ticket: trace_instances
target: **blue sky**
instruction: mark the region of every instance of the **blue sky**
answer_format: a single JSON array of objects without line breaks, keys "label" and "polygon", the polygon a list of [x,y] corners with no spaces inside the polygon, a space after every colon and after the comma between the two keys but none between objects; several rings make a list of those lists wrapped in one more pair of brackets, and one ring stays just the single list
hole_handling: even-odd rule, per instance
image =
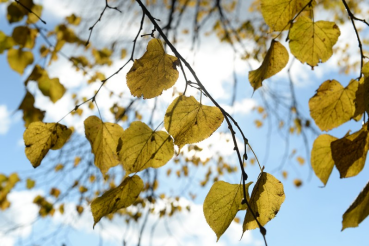
[{"label": "blue sky", "polygon": [[[309,168],[307,164],[300,168],[294,158],[285,164],[290,176],[285,181],[280,172],[272,172],[282,161],[285,145],[284,140],[275,129],[272,133],[271,142],[268,146],[267,126],[256,130],[254,122],[259,116],[249,110],[260,98],[257,91],[251,100],[252,91],[247,79],[247,72],[245,64],[238,64],[238,78],[237,99],[239,107],[234,114],[261,161],[267,153],[266,146],[270,147],[268,161],[261,164],[266,166],[265,171],[270,172],[284,183],[286,198],[277,217],[266,225],[268,245],[333,245],[337,246],[356,245],[366,245],[369,240],[369,222],[365,219],[358,228],[349,228],[341,232],[342,215],[367,183],[369,167],[365,166],[361,173],[355,177],[341,180],[335,167],[326,187],[321,188],[322,184],[314,174],[309,180]],[[73,245],[99,245],[101,240],[104,245],[121,245],[121,233],[129,233],[134,241],[138,228],[127,228],[118,218],[111,223],[102,219],[102,225],[92,232],[92,215],[86,211],[79,220],[74,220],[77,216],[73,208],[73,201],[70,201],[70,209],[65,209],[69,213],[64,217],[58,215],[51,219],[46,219],[13,234],[3,234],[0,229],[0,245],[13,245],[13,241],[22,244],[38,240],[37,235],[46,228],[51,232],[63,225],[61,236],[49,243]],[[24,79],[8,67],[6,55],[2,54],[0,58],[0,71],[3,88],[0,92],[0,157],[0,173],[25,172],[32,175],[35,171],[25,156],[22,141],[24,128],[20,112],[15,112],[25,93],[23,83]],[[193,213],[185,213],[174,218],[166,224],[161,222],[156,231],[155,244],[160,245],[177,245],[179,241],[184,245],[263,245],[261,236],[257,230],[245,235],[242,241],[238,241],[242,231],[241,225],[233,223],[217,244],[215,235],[207,225],[202,214],[202,202],[210,186],[203,188],[194,203],[185,198],[181,202],[193,205]],[[212,39],[208,39],[209,46],[202,48],[197,57],[196,68],[199,76],[209,88],[211,94],[226,105],[230,97],[224,91],[230,86],[232,64],[227,64],[230,50],[219,45]],[[296,61],[293,68],[297,94],[302,112],[308,115],[308,99],[313,96],[320,83],[328,79],[337,79],[344,85],[358,75],[345,76],[338,74],[335,68],[336,56],[331,61],[318,67],[314,71]],[[23,182],[16,187],[16,192],[9,197],[13,202],[11,211],[0,212],[0,228],[4,228],[12,223],[22,223],[32,221],[31,213],[37,211],[32,202],[33,194],[48,192],[40,187],[33,191],[24,191],[25,187]],[[81,88],[86,79],[76,73],[65,63],[60,63],[51,68],[51,72],[55,76],[64,76],[62,81],[74,90]],[[48,106],[47,120],[56,120],[73,108],[69,102],[61,102],[60,104]],[[360,123],[348,123],[331,133],[338,138],[342,136],[351,128],[354,132],[360,128]],[[3,4],[0,8],[0,30],[8,34],[11,30],[5,19]],[[286,83],[286,73],[284,69],[281,74],[267,81],[267,86],[273,86],[278,83]],[[290,145],[297,149],[302,156],[305,152],[301,138],[292,137]],[[259,169],[255,166],[248,166],[247,171],[251,180],[256,181]],[[109,89],[119,87],[124,77],[124,72],[108,84]],[[163,181],[162,189],[171,191],[174,178]],[[231,153],[232,146],[225,144],[219,149],[224,149],[231,161],[235,160]],[[302,187],[296,188],[291,181],[295,178],[300,178],[304,183]],[[169,97],[172,92],[168,90],[163,96],[162,105],[164,109]],[[81,94],[91,95],[95,88],[81,89]],[[50,30],[53,24],[52,14],[47,14],[46,17]],[[228,181],[237,182],[239,175],[224,177]],[[38,93],[41,99],[36,99],[41,106],[48,101]],[[169,236],[165,226],[171,227],[174,236]],[[56,11],[49,3],[44,11]],[[66,124],[71,124],[76,121],[70,117],[66,119]],[[347,37],[346,28],[342,27],[342,38]],[[215,133],[210,140],[219,142]],[[165,177],[166,166],[159,174]],[[309,135],[310,148],[314,139]],[[102,92],[101,103],[107,97]],[[243,219],[244,214],[240,211],[239,218]],[[68,13],[67,9],[55,12]],[[186,185],[186,183],[181,183],[180,188]],[[111,73],[117,68],[110,68]],[[225,125],[219,130],[226,130]],[[149,223],[154,223],[155,217]],[[144,240],[148,240],[148,234]]]}]

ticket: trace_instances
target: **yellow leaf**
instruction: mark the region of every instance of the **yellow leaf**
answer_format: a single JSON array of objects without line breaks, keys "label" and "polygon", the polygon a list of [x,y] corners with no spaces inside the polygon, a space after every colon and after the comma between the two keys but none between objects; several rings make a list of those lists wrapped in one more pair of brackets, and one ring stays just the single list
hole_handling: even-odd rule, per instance
[{"label": "yellow leaf", "polygon": [[53,78],[51,79],[47,76],[42,76],[38,81],[38,86],[41,91],[43,94],[44,95],[49,97],[53,103],[54,103],[60,99],[64,94],[66,90],[64,86],[60,83],[58,78]]},{"label": "yellow leaf", "polygon": [[[36,13],[38,16],[41,16],[42,13],[43,7],[42,5],[34,4],[31,9],[33,13],[29,13],[27,15],[28,16],[27,22],[26,22],[27,24],[33,24],[39,21],[39,18],[35,15]],[[33,13],[35,13],[34,15]]]},{"label": "yellow leaf", "polygon": [[56,188],[52,188],[50,191],[50,195],[55,196],[53,197],[58,198],[61,192],[60,190]]},{"label": "yellow leaf", "polygon": [[216,130],[222,124],[224,117],[220,110],[216,107],[202,105],[201,103],[197,102],[193,96],[188,97],[184,96],[179,96],[171,103],[167,109],[164,120],[164,124],[165,128],[174,139],[174,143],[181,149],[186,144],[190,144],[199,142],[211,136]]},{"label": "yellow leaf", "polygon": [[284,68],[288,64],[289,57],[288,53],[285,47],[276,40],[272,40],[271,45],[260,67],[257,69],[249,72],[249,81],[255,92],[255,90],[262,86],[262,81],[276,74]]},{"label": "yellow leaf", "polygon": [[355,94],[358,87],[358,82],[355,80],[351,80],[348,86],[344,88],[338,81],[334,80],[327,80],[319,87],[316,93],[309,101],[310,114],[313,119],[318,126],[322,131],[328,131],[333,128],[337,127],[351,119],[355,112],[355,103],[354,105]]},{"label": "yellow leaf", "polygon": [[35,29],[30,29],[29,27],[25,26],[18,26],[14,28],[12,33],[12,37],[15,42],[16,43],[22,47],[28,48],[31,49],[34,47],[36,37],[38,33],[39,32]]},{"label": "yellow leaf", "polygon": [[[208,224],[216,234],[218,241],[221,236],[226,230],[235,217],[240,208],[244,206],[241,203],[243,199],[243,189],[242,185],[234,184],[230,184],[226,182],[222,181],[217,181],[212,186],[204,201],[203,208],[204,215]],[[247,187],[253,182],[251,182],[247,186]]]},{"label": "yellow leaf", "polygon": [[315,139],[312,149],[311,154],[311,164],[314,171],[318,178],[326,185],[327,182],[332,171],[334,164],[334,163],[331,152],[331,143],[336,140],[338,139],[328,134],[322,134]]},{"label": "yellow leaf", "polygon": [[294,181],[293,181],[295,186],[298,187],[300,187],[302,185],[302,181],[299,179],[294,179]]},{"label": "yellow leaf", "polygon": [[81,21],[81,17],[79,17],[74,14],[71,15],[65,18],[69,24],[74,25],[79,25]]},{"label": "yellow leaf", "polygon": [[336,140],[331,143],[332,157],[334,161],[336,166],[340,173],[340,177],[343,178],[351,177],[357,175],[363,169],[365,162],[368,149],[368,137],[367,124],[365,124],[361,130],[343,138]]},{"label": "yellow leaf", "polygon": [[[12,23],[21,21],[23,18],[23,17],[29,12],[17,3],[16,2],[12,2],[7,8],[7,18],[9,23]],[[26,4],[27,7],[32,7],[28,5],[30,4]],[[21,2],[24,4],[24,1]],[[32,4],[33,6],[33,3]]]},{"label": "yellow leaf", "polygon": [[296,158],[296,159],[300,165],[304,165],[305,163],[305,159],[303,157],[299,156]]},{"label": "yellow leaf", "polygon": [[153,98],[162,94],[163,90],[166,90],[172,87],[178,79],[179,74],[176,68],[180,61],[176,57],[166,54],[162,42],[158,39],[152,39],[148,44],[146,53],[139,59],[134,61],[133,66],[127,74],[127,85],[129,88],[132,95],[139,97],[143,95],[144,98]]},{"label": "yellow leaf", "polygon": [[158,168],[164,165],[173,157],[174,151],[174,146],[172,138],[164,131],[154,131],[144,123],[139,121],[135,121],[124,131],[122,139],[122,147],[119,153],[119,156],[124,168],[128,174],[138,172],[150,167]]},{"label": "yellow leaf", "polygon": [[10,37],[6,35],[1,31],[0,32],[0,53],[1,55],[4,51],[9,49],[13,47],[14,43],[14,40]]},{"label": "yellow leaf", "polygon": [[358,86],[357,91],[356,91],[354,100],[355,104],[355,112],[352,118],[357,121],[361,119],[362,115],[365,111],[369,112],[369,102],[366,103],[367,99],[365,99],[369,97],[369,80],[362,77],[358,83]]},{"label": "yellow leaf", "polygon": [[265,21],[268,25],[273,31],[280,31],[287,30],[290,25],[289,23],[299,11],[301,11],[304,6],[310,1],[308,0],[272,0],[274,1],[268,0],[261,0],[261,12]]},{"label": "yellow leaf", "polygon": [[38,167],[41,163],[42,160],[48,152],[51,149],[55,150],[61,148],[69,138],[72,132],[72,131],[65,126],[58,123],[54,123],[32,122],[28,127],[23,134],[23,138],[26,146],[25,151],[27,157],[30,161],[34,168]]},{"label": "yellow leaf", "polygon": [[120,125],[106,122],[107,123],[102,122],[98,117],[94,116],[90,116],[84,121],[85,131],[86,138],[90,141],[91,147],[91,152],[95,154],[94,164],[99,168],[104,176],[110,168],[119,164],[119,161],[117,151],[118,141],[123,134],[123,129]]},{"label": "yellow leaf", "polygon": [[80,216],[82,214],[84,210],[83,206],[79,205],[77,205],[76,208],[76,210]]},{"label": "yellow leaf", "polygon": [[136,200],[140,193],[143,189],[143,181],[139,176],[135,175],[134,176],[125,178],[121,184],[117,187],[108,191],[101,196],[95,199],[91,204],[91,209],[94,219],[94,226],[99,222],[102,217],[111,213],[115,212],[121,208],[125,208],[131,205]]},{"label": "yellow leaf", "polygon": [[27,90],[27,92],[23,100],[18,108],[18,109],[23,111],[23,119],[25,123],[24,126],[27,127],[33,122],[42,121],[44,117],[45,113],[45,111],[43,111],[35,107],[34,106],[35,100],[32,94]]},{"label": "yellow leaf", "polygon": [[340,35],[340,31],[338,27],[334,22],[322,21],[313,22],[309,17],[301,16],[293,25],[290,31],[289,36],[290,42],[289,44],[291,52],[295,57],[303,63],[307,62],[306,63],[312,67],[317,66],[317,64],[327,61],[331,57],[333,53],[332,49],[338,39]]},{"label": "yellow leaf", "polygon": [[27,178],[26,183],[26,188],[28,189],[32,189],[35,185],[35,181],[29,178]]},{"label": "yellow leaf", "polygon": [[353,203],[347,210],[343,215],[342,228],[342,230],[349,227],[357,227],[369,214],[369,183],[368,183],[358,196]]},{"label": "yellow leaf", "polygon": [[9,65],[12,69],[22,75],[25,69],[28,65],[32,64],[34,60],[32,52],[28,51],[24,51],[21,49],[9,49],[8,51],[7,58]]},{"label": "yellow leaf", "polygon": [[[283,184],[277,179],[273,175],[263,172],[258,180],[255,185],[252,192],[249,204],[251,208],[256,216],[260,224],[263,226],[272,219],[274,218],[279,211],[282,204],[285,198],[285,196],[283,188]],[[253,216],[249,210],[247,211],[243,225],[243,231],[254,229],[259,227]]]},{"label": "yellow leaf", "polygon": [[283,178],[286,179],[287,179],[288,176],[288,172],[287,171],[283,171],[282,174]]}]

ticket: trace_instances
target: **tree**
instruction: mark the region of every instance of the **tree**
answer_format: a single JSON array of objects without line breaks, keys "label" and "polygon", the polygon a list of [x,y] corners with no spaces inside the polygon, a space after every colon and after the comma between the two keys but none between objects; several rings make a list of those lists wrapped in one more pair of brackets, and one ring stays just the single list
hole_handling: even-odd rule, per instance
[{"label": "tree", "polygon": [[[290,59],[296,59],[313,69],[319,64],[328,61],[334,51],[342,56],[339,65],[347,74],[353,69],[360,70],[345,88],[336,80],[327,80],[320,85],[316,94],[309,101],[310,115],[321,131],[329,131],[352,119],[365,122],[357,132],[339,138],[326,134],[319,135],[314,142],[311,154],[311,167],[325,186],[334,166],[338,169],[342,178],[354,177],[363,169],[368,149],[367,100],[368,96],[367,79],[369,73],[364,50],[368,40],[361,37],[364,30],[356,26],[369,23],[360,18],[362,9],[358,3],[299,0],[285,2],[265,0],[256,1],[249,6],[255,19],[242,18],[237,14],[239,9],[246,9],[245,4],[238,1],[164,1],[106,2],[101,10],[88,12],[87,16],[95,19],[82,23],[79,13],[68,16],[50,32],[43,30],[42,5],[27,1],[6,2],[8,23],[16,23],[10,35],[0,32],[0,52],[6,54],[9,67],[22,75],[28,67],[32,69],[25,80],[26,93],[20,105],[26,129],[23,135],[26,155],[35,169],[47,161],[51,166],[46,173],[53,177],[64,176],[67,172],[80,175],[64,187],[49,187],[49,195],[35,197],[34,203],[38,205],[40,217],[53,216],[56,210],[64,212],[64,200],[78,190],[80,204],[76,206],[78,213],[84,213],[82,201],[90,203],[95,226],[104,216],[112,217],[116,214],[125,217],[128,224],[140,220],[146,221],[159,201],[169,203],[171,210],[160,210],[160,216],[171,216],[183,209],[178,203],[179,197],[170,197],[166,194],[155,194],[160,181],[157,170],[171,160],[182,165],[176,172],[177,177],[187,177],[191,165],[208,165],[209,169],[200,185],[204,186],[210,181],[214,182],[204,202],[204,216],[219,239],[234,219],[239,210],[246,210],[242,232],[258,228],[267,245],[264,225],[277,215],[285,198],[283,184],[260,164],[240,124],[211,93],[197,75],[192,65],[179,49],[182,37],[190,36],[192,52],[197,50],[203,33],[216,34],[221,42],[231,47],[236,57],[240,57],[252,67],[255,60],[261,62],[260,68],[249,70],[248,79],[255,95],[264,86],[263,81],[277,74],[286,67]],[[320,133],[299,109],[293,81],[289,76],[290,98],[280,97],[284,92],[275,84],[259,93],[264,104],[256,109],[266,119],[274,118],[283,129],[301,136],[309,156],[308,132],[318,135]],[[68,90],[58,78],[51,78],[47,68],[62,58],[67,59],[75,69],[85,75],[88,85],[99,85],[88,97],[80,97],[78,89],[71,95],[74,105],[66,115],[56,122],[43,122],[46,112],[35,106],[35,93],[29,89],[35,82],[40,92],[54,104],[67,95]],[[200,147],[195,144],[210,137],[223,123],[228,129],[238,165],[230,165],[220,152],[212,160],[199,158]],[[136,25],[133,37],[127,42],[120,37],[104,42],[105,47],[100,47],[100,40],[93,40],[97,28],[108,26],[103,19],[123,18],[124,11],[132,13],[126,24]],[[110,106],[111,116],[100,110],[99,96],[111,80],[123,70],[130,67],[125,78],[130,95],[125,97],[110,90],[110,95],[121,99]],[[368,184],[343,216],[342,229],[358,226],[367,216]],[[350,53],[340,47],[334,48],[341,33],[339,25],[350,21],[359,45],[360,60],[356,61],[349,60]],[[10,206],[7,195],[20,180],[19,174],[1,175],[1,208],[5,210]],[[179,76],[184,79],[184,90],[173,90],[173,100],[161,110],[160,94],[177,84]],[[249,163],[257,162],[260,169],[259,176],[249,177],[244,167],[250,153],[255,156]],[[104,66],[111,66],[116,55],[126,60],[114,73],[106,75],[103,71]],[[72,126],[62,124],[65,117],[75,117],[84,123],[83,134]],[[240,183],[233,184],[221,181],[224,172],[239,174]],[[334,10],[334,22],[327,20],[315,20],[326,11]],[[33,188],[38,181],[33,174],[26,180],[27,188]],[[231,105],[235,104],[237,80],[235,78],[232,99]],[[248,189],[251,184],[250,180],[255,182],[250,196]],[[290,118],[286,121],[281,117],[286,111]],[[299,155],[296,160],[303,164],[306,160]],[[300,179],[294,179],[296,187],[302,184]],[[258,119],[255,124],[260,127],[264,123]],[[114,118],[115,122],[105,121],[107,117]],[[191,28],[185,18],[193,20]],[[245,42],[252,42],[252,47],[246,47]],[[151,110],[142,108],[152,103]],[[146,205],[150,208],[142,218]],[[210,167],[217,164],[216,172]],[[73,56],[66,53],[74,49]],[[166,169],[169,176],[173,169]],[[88,33],[83,25],[89,25]],[[54,156],[51,150],[59,150]],[[291,149],[286,148],[286,157]],[[144,222],[140,234],[146,226]]]}]

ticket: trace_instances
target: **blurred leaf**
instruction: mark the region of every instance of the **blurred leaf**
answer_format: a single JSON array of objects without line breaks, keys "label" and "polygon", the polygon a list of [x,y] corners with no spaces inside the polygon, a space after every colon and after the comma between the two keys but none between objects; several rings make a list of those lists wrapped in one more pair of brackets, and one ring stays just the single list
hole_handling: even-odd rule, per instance
[{"label": "blurred leaf", "polygon": [[9,49],[8,51],[7,58],[9,66],[15,71],[22,75],[24,71],[27,66],[32,64],[34,60],[32,52],[28,51],[24,51],[21,49]]}]

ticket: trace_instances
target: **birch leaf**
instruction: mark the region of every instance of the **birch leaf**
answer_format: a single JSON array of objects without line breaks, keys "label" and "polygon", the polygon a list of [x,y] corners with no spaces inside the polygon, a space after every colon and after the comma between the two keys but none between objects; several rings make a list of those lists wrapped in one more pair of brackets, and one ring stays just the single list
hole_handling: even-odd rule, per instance
[{"label": "birch leaf", "polygon": [[174,151],[174,146],[172,138],[164,131],[154,131],[144,123],[139,121],[135,121],[124,131],[122,139],[123,143],[119,155],[120,159],[127,174],[138,172],[147,168],[153,167],[154,168],[158,168],[164,165],[173,157]]},{"label": "birch leaf", "polygon": [[338,39],[340,35],[340,31],[338,27],[334,22],[322,21],[313,22],[309,17],[301,16],[293,25],[290,31],[289,36],[290,42],[289,44],[291,52],[295,57],[303,63],[306,63],[312,67],[316,66],[319,62],[321,63],[327,61],[331,57],[333,53],[332,49]]},{"label": "birch leaf", "polygon": [[319,87],[316,93],[309,101],[310,113],[315,122],[322,131],[328,131],[333,128],[337,127],[351,119],[355,112],[355,105],[354,100],[356,91],[358,87],[358,82],[355,80],[351,80],[348,86],[344,88],[338,81],[334,80],[327,80]]},{"label": "birch leaf", "polygon": [[34,59],[32,52],[28,51],[25,51],[21,49],[9,49],[8,51],[7,58],[9,65],[12,69],[22,75],[24,71],[27,66],[33,63]]},{"label": "birch leaf", "polygon": [[129,88],[132,95],[139,97],[143,95],[144,98],[153,98],[162,94],[163,90],[167,90],[173,86],[179,77],[179,74],[176,67],[179,63],[177,57],[166,54],[162,43],[159,39],[152,39],[148,44],[146,53],[139,59],[134,61],[133,66],[127,74],[127,85]]},{"label": "birch leaf", "polygon": [[94,116],[89,116],[84,122],[85,130],[85,134],[91,145],[91,152],[95,154],[94,164],[99,168],[104,176],[110,168],[119,164],[117,149],[119,138],[121,138],[123,134],[123,129],[120,125],[106,122],[102,122],[98,117]]},{"label": "birch leaf", "polygon": [[34,168],[38,167],[41,163],[42,160],[46,155],[50,149],[56,150],[61,148],[69,138],[72,132],[72,131],[65,126],[58,123],[54,123],[32,122],[28,127],[23,134],[23,138],[26,146],[25,151],[27,157],[30,161]]},{"label": "birch leaf", "polygon": [[[250,206],[257,218],[260,224],[263,226],[272,219],[276,216],[280,209],[281,205],[284,201],[285,195],[282,183],[272,175],[267,173],[263,172],[260,177],[256,183],[252,192],[251,197],[249,202]],[[257,228],[259,227],[251,212],[247,210],[244,221],[243,226],[243,232]]]},{"label": "birch leaf", "polygon": [[211,136],[222,123],[224,118],[219,108],[211,106],[205,106],[198,102],[193,96],[187,97],[182,95],[176,98],[168,107],[164,118],[164,125],[169,134],[174,137],[174,143],[181,149],[186,144],[190,144],[199,142]]},{"label": "birch leaf", "polygon": [[249,80],[251,85],[255,90],[262,86],[262,81],[276,74],[280,71],[287,65],[289,58],[288,52],[284,46],[277,41],[272,40],[271,45],[261,66],[257,69],[249,72]]},{"label": "birch leaf", "polygon": [[331,152],[331,143],[336,140],[338,139],[328,134],[322,134],[315,139],[311,153],[311,164],[314,171],[318,178],[326,185],[327,182],[334,166],[334,163]]},{"label": "birch leaf", "polygon": [[129,206],[135,202],[140,193],[143,189],[143,181],[139,176],[135,175],[131,177],[126,177],[121,184],[117,187],[110,190],[106,192],[100,197],[96,198],[91,204],[91,209],[94,219],[94,223],[93,227],[99,222],[102,217],[111,213],[115,212],[120,209],[125,208]]}]

